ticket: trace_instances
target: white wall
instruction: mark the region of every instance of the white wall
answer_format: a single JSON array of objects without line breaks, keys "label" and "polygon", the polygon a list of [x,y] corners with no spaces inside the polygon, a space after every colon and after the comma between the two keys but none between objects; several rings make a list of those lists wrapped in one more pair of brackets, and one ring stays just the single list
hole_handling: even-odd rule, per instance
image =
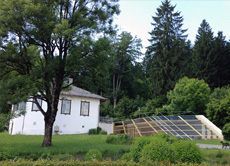
[{"label": "white wall", "polygon": [[111,123],[99,123],[99,127],[103,128],[101,129],[107,131],[107,134],[113,134],[113,124]]},{"label": "white wall", "polygon": [[[89,129],[97,127],[99,122],[99,108],[100,100],[98,99],[85,98],[81,97],[77,97],[61,96],[61,98],[63,97],[66,99],[71,100],[71,111],[70,115],[61,114],[61,105],[62,103],[60,99],[59,101],[58,110],[54,126],[58,126],[60,131],[59,134],[72,134],[87,133]],[[26,115],[11,120],[9,129],[9,133],[12,134],[38,135],[44,135],[44,116],[39,112],[31,111],[32,109],[32,102],[27,102],[26,105]],[[80,116],[80,113],[81,101],[85,101],[90,102],[89,115],[90,116]],[[45,111],[47,109],[47,105],[43,100],[42,102],[42,107]],[[11,126],[13,126],[13,128],[11,131]]]}]

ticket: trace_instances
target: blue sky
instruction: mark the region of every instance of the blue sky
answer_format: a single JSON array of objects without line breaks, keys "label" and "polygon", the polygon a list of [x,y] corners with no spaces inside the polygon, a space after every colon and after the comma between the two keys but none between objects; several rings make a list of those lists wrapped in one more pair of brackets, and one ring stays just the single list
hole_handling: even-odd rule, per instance
[{"label": "blue sky", "polygon": [[[230,0],[171,0],[171,4],[176,6],[175,11],[180,11],[184,19],[183,29],[188,29],[187,33],[188,35],[188,39],[193,43],[194,43],[198,28],[204,18],[209,23],[211,28],[214,33],[214,36],[216,36],[218,31],[223,31],[224,36],[226,36],[226,40],[230,40]],[[142,39],[142,43],[144,47],[149,45],[148,39],[150,38],[149,32],[153,29],[151,22],[153,23],[152,16],[155,16],[156,9],[160,6],[161,2],[160,0],[120,0],[119,5],[120,3],[120,8],[121,12],[120,15],[115,17],[115,24],[117,24],[119,29],[123,31],[131,32],[132,35]]]}]

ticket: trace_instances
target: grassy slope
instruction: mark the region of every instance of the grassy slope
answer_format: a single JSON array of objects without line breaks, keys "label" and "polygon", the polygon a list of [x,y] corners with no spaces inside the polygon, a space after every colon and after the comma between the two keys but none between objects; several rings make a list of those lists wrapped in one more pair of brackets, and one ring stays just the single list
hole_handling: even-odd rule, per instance
[{"label": "grassy slope", "polygon": [[52,140],[52,144],[53,146],[45,148],[41,146],[43,138],[43,136],[21,135],[10,135],[6,133],[0,133],[0,152],[5,152],[9,154],[15,154],[13,155],[24,154],[38,153],[40,154],[44,153],[57,154],[84,154],[90,149],[97,149],[103,153],[105,155],[112,155],[121,153],[121,154],[126,152],[129,151],[129,146],[121,145],[117,145],[107,144],[106,141],[106,135],[88,135],[84,134],[76,135],[54,135]]}]

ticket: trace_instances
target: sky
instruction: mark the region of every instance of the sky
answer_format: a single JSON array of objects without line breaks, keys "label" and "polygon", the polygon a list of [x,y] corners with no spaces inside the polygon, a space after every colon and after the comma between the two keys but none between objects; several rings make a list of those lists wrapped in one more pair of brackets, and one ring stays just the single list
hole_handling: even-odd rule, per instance
[{"label": "sky", "polygon": [[[228,42],[230,39],[230,0],[171,0],[171,4],[177,7],[173,10],[181,12],[181,16],[183,16],[184,20],[183,22],[184,24],[182,28],[187,29],[188,39],[194,44],[197,32],[198,29],[203,19],[206,19],[213,31],[216,37],[218,31],[222,31]],[[132,36],[136,36],[136,37],[141,39],[143,47],[146,47],[150,45],[148,41],[150,38],[149,32],[154,28],[151,24],[153,21],[152,16],[156,16],[156,10],[161,4],[161,0],[120,0],[119,5],[120,3],[120,8],[121,12],[119,16],[115,16],[114,23],[118,25],[118,29],[124,31],[131,32]],[[145,49],[141,50],[145,52]]]}]

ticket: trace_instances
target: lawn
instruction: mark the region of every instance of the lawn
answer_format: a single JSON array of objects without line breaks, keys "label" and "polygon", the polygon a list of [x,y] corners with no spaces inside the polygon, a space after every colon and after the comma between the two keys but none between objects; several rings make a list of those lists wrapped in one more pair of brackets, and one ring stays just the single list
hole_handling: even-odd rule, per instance
[{"label": "lawn", "polygon": [[[10,135],[8,133],[0,133],[0,160],[11,159],[9,162],[5,161],[6,165],[11,163],[9,163],[15,161],[15,158],[23,158],[27,160],[36,160],[39,158],[46,159],[50,154],[51,156],[68,155],[63,157],[68,159],[69,156],[74,156],[74,160],[79,159],[79,162],[84,159],[84,156],[90,149],[96,149],[99,150],[103,154],[103,158],[106,159],[105,161],[116,160],[115,166],[119,160],[116,159],[120,159],[124,153],[129,152],[130,146],[128,145],[115,145],[106,143],[107,135],[87,135],[87,134],[78,134],[78,135],[53,135],[53,141],[52,146],[49,147],[43,147],[41,145],[43,140],[43,136],[37,135]],[[230,164],[230,151],[227,149],[226,150],[220,150],[220,149],[201,149],[202,153],[205,159],[205,163],[209,165],[213,164]],[[191,142],[204,144],[215,144],[215,145],[220,145],[220,140],[193,140]],[[59,156],[59,159],[62,159],[63,156]],[[103,164],[106,165],[109,164],[110,162]],[[71,162],[75,161],[67,160]],[[2,165],[4,162],[0,162]],[[46,162],[46,160],[41,162]],[[88,163],[85,164],[88,165]],[[131,165],[132,163],[129,163]],[[134,165],[137,165],[134,163]]]},{"label": "lawn", "polygon": [[81,155],[87,153],[88,150],[93,149],[97,149],[102,152],[103,156],[115,157],[123,154],[129,151],[129,146],[123,145],[115,145],[106,143],[106,135],[89,135],[85,134],[71,135],[53,135],[52,146],[48,147],[42,147],[43,136],[33,135],[10,135],[6,133],[0,133],[0,153],[7,154],[11,156],[19,156],[27,158],[35,158],[47,154],[62,154]]}]

